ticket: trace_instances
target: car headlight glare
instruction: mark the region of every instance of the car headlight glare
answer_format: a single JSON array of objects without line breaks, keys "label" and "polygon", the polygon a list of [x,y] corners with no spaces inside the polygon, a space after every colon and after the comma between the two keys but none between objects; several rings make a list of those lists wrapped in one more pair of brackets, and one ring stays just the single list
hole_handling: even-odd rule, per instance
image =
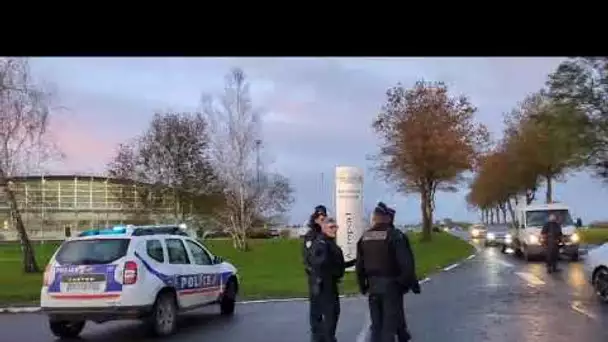
[{"label": "car headlight glare", "polygon": [[539,237],[535,235],[530,235],[529,238],[529,242],[532,244],[538,244],[539,242]]},{"label": "car headlight glare", "polygon": [[494,233],[488,233],[487,236],[488,239],[491,240],[495,239],[495,237]]},{"label": "car headlight glare", "polygon": [[473,229],[471,233],[472,233],[473,236],[477,236],[479,233],[480,232],[476,229]]},{"label": "car headlight glare", "polygon": [[579,242],[580,238],[577,233],[573,233],[570,237],[570,240],[575,243],[578,242]]}]

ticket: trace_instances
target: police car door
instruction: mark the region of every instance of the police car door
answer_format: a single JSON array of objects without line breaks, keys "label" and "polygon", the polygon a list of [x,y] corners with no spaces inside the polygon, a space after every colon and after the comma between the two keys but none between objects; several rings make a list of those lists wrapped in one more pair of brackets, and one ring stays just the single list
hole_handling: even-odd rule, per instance
[{"label": "police car door", "polygon": [[204,249],[202,246],[192,239],[184,239],[189,250],[194,269],[197,275],[198,282],[197,285],[201,295],[202,304],[213,302],[218,299],[221,289],[221,273],[218,266],[213,264],[213,261],[208,253]]},{"label": "police car door", "polygon": [[195,267],[187,250],[184,241],[179,237],[165,238],[168,256],[170,275],[174,277],[174,284],[178,297],[180,307],[191,307],[200,304],[202,300],[201,295],[197,289],[197,281]]}]

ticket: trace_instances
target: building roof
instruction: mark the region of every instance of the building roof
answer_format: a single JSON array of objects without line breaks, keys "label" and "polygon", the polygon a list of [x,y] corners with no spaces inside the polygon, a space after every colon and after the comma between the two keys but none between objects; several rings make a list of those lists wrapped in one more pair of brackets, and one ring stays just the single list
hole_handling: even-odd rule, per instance
[{"label": "building roof", "polygon": [[[101,175],[85,174],[47,174],[43,175],[31,175],[19,176],[11,177],[10,181],[18,182],[37,181],[42,179],[54,181],[68,180],[72,180],[75,178],[91,180],[95,181],[100,182],[108,181],[112,183],[133,183],[133,180],[120,179]],[[139,184],[144,184],[146,183],[136,182]]]}]

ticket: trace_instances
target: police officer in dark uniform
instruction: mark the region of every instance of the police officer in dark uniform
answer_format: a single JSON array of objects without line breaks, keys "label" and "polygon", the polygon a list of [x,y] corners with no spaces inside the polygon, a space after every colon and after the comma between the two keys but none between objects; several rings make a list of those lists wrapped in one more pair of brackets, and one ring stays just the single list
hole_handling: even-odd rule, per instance
[{"label": "police officer in dark uniform", "polygon": [[313,281],[311,289],[311,305],[315,305],[319,308],[319,312],[322,317],[318,329],[313,330],[313,341],[332,342],[336,341],[335,335],[340,312],[338,285],[344,274],[346,266],[341,248],[337,245],[335,240],[338,227],[334,219],[328,218],[321,224],[322,228],[321,233],[317,235],[310,248],[311,277]]},{"label": "police officer in dark uniform", "polygon": [[396,212],[393,208],[387,207],[383,202],[379,202],[378,205],[384,207],[389,214],[391,227],[403,237],[412,267],[411,266],[412,273],[410,277],[412,283],[402,287],[401,304],[398,309],[399,309],[397,316],[397,340],[400,342],[406,342],[411,339],[411,335],[408,330],[403,301],[404,295],[411,289],[413,293],[420,294],[421,291],[419,282],[415,270],[415,260],[408,236],[394,227],[394,220]]},{"label": "police officer in dark uniform", "polygon": [[558,272],[557,264],[559,257],[559,245],[561,241],[563,236],[560,223],[559,223],[555,214],[551,213],[549,216],[548,221],[543,227],[541,231],[541,235],[543,239],[545,246],[546,260],[546,264],[548,273]]},{"label": "police officer in dark uniform", "polygon": [[397,331],[398,325],[399,308],[402,304],[403,288],[412,284],[413,265],[408,254],[404,238],[396,229],[392,229],[390,214],[384,206],[376,206],[372,218],[373,226],[363,234],[358,243],[356,269],[358,283],[362,294],[368,294],[370,312],[372,337],[372,342],[393,342]]},{"label": "police officer in dark uniform", "polygon": [[308,280],[309,298],[309,322],[313,341],[320,336],[322,319],[321,309],[320,304],[313,294],[316,280],[312,273],[311,254],[312,250],[311,248],[313,243],[321,232],[321,225],[327,216],[327,211],[326,207],[322,205],[318,205],[310,217],[308,225],[309,229],[304,236],[303,255],[303,259]]}]

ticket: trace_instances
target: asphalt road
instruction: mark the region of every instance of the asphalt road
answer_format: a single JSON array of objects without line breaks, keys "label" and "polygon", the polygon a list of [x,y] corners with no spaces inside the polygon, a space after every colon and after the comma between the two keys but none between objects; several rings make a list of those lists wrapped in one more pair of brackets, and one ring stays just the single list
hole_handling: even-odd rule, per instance
[{"label": "asphalt road", "polygon": [[[462,263],[459,267],[432,276],[430,281],[424,284],[422,295],[407,295],[406,306],[410,328],[415,341],[440,341],[543,342],[581,341],[590,342],[608,341],[608,305],[603,305],[596,300],[583,274],[580,263],[562,262],[563,272],[547,275],[542,262],[525,263],[511,255],[502,255],[498,249],[489,248],[480,252],[477,257]],[[188,314],[181,321],[178,333],[165,341],[183,342],[207,340],[221,342],[247,341],[258,342],[290,341],[299,342],[309,341],[306,302],[240,304],[234,318],[221,318],[213,308]],[[55,341],[46,326],[46,318],[40,314],[0,315],[0,342],[33,341]],[[342,300],[342,312],[338,334],[338,341],[361,342],[368,324],[366,301],[363,297]],[[118,322],[99,325],[89,323],[82,335],[84,341],[150,341],[137,322]]]}]

